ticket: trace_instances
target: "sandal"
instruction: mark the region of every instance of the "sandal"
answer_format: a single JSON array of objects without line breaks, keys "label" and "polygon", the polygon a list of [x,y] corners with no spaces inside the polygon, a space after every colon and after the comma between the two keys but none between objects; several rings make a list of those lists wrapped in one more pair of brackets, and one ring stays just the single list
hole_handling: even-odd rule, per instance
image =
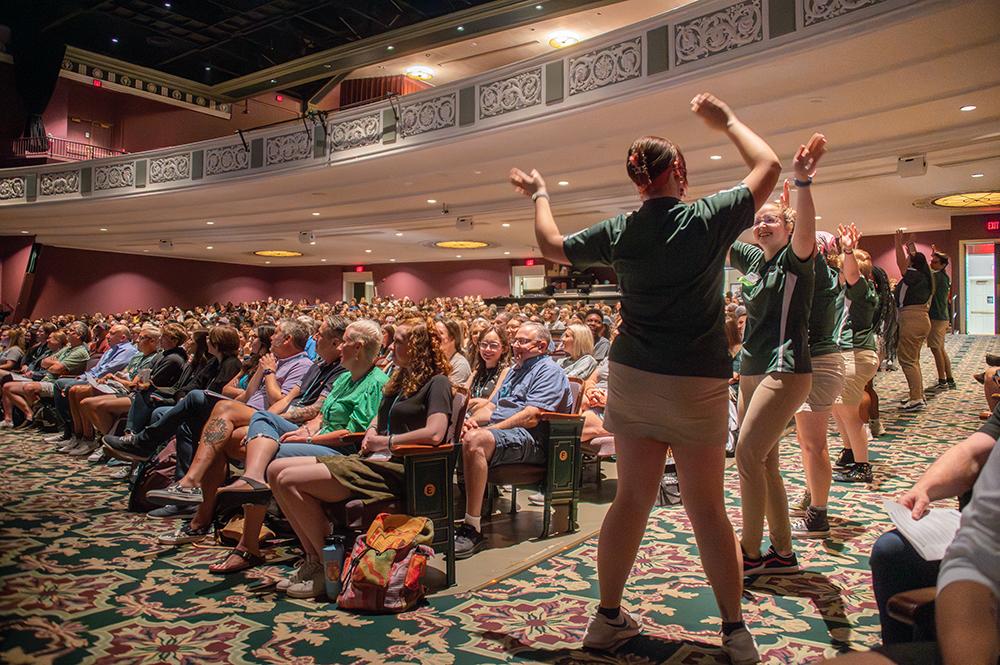
[{"label": "sandal", "polygon": [[[261,504],[265,504],[271,499],[271,490],[269,486],[265,484],[245,476],[241,476],[228,486],[220,488],[217,493],[218,498],[226,497],[228,502],[234,502],[238,500],[242,503]],[[233,487],[241,480],[250,487]]]},{"label": "sandal", "polygon": [[[240,572],[265,563],[266,559],[261,555],[256,555],[244,550],[237,548],[233,548],[226,556],[223,560],[218,563],[209,565],[209,571],[216,574],[230,574]],[[229,559],[234,556],[240,559],[234,566],[225,566]]]}]

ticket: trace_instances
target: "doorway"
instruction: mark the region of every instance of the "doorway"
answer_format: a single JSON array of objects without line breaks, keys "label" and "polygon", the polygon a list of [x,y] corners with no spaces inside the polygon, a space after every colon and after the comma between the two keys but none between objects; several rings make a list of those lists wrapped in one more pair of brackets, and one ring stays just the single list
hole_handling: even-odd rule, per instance
[{"label": "doorway", "polygon": [[545,265],[536,265],[532,266],[512,266],[512,285],[511,292],[514,297],[521,297],[527,292],[538,292],[543,290],[546,285],[545,270]]},{"label": "doorway", "polygon": [[363,298],[370,303],[375,296],[375,287],[373,279],[373,274],[370,270],[366,272],[345,272],[343,275],[343,293],[344,301],[348,302],[352,299],[359,301]]},{"label": "doorway", "polygon": [[996,277],[998,273],[997,262],[1000,255],[996,250],[996,243],[992,241],[964,241],[962,245],[964,278],[963,283],[965,333],[975,335],[995,335],[998,329],[996,300],[997,294]]}]

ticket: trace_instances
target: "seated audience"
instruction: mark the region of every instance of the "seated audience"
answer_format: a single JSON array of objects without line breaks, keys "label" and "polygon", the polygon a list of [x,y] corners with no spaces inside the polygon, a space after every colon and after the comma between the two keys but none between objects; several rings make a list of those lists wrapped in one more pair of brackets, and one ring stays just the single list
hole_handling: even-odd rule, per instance
[{"label": "seated audience", "polygon": [[180,323],[167,323],[161,328],[160,341],[161,355],[150,369],[148,378],[143,371],[139,376],[139,381],[135,389],[126,422],[126,434],[137,432],[147,426],[155,408],[168,404],[172,401],[178,385],[183,379],[188,366],[188,353],[184,345],[189,337],[187,330]]},{"label": "seated audience", "polygon": [[586,312],[584,323],[591,330],[594,342],[594,347],[593,356],[598,362],[602,361],[607,357],[610,350],[609,329],[610,322],[605,320],[604,314],[600,309],[592,308]]},{"label": "seated audience", "polygon": [[63,336],[66,344],[49,357],[42,360],[39,365],[45,372],[40,381],[18,382],[10,382],[3,387],[3,400],[5,419],[11,419],[14,407],[18,409],[24,414],[26,422],[33,423],[33,406],[40,397],[52,397],[55,387],[55,381],[62,376],[77,374],[84,370],[90,358],[86,343],[90,333],[85,324],[77,321],[68,325]]},{"label": "seated audience", "polygon": [[560,344],[562,350],[566,355],[556,358],[555,362],[564,372],[568,378],[574,378],[583,380],[589,377],[597,367],[599,362],[594,356],[594,339],[590,329],[586,325],[578,324],[572,324],[565,329]]},{"label": "seated audience", "polygon": [[440,339],[442,349],[448,358],[452,369],[448,379],[455,385],[465,385],[471,374],[471,369],[468,361],[459,350],[463,347],[463,338],[461,328],[458,322],[453,319],[447,318],[436,322],[435,326]]},{"label": "seated audience", "polygon": [[469,391],[469,409],[477,408],[490,399],[497,385],[502,382],[510,365],[510,348],[504,328],[487,323],[487,327],[480,332],[475,355],[474,370],[465,386]]},{"label": "seated audience", "polygon": [[17,327],[5,331],[0,336],[0,346],[4,350],[0,356],[0,370],[7,371],[11,371],[21,367],[23,361],[25,356],[25,332],[23,328]]}]

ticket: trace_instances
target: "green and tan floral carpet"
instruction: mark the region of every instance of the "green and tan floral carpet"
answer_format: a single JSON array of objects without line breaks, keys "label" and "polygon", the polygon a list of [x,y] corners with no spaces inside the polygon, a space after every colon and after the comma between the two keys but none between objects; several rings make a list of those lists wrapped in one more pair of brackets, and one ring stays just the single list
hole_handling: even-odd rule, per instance
[{"label": "green and tan floral carpet", "polygon": [[[326,603],[292,600],[258,588],[260,579],[286,574],[286,566],[270,566],[226,578],[207,573],[207,564],[218,559],[221,550],[188,546],[176,549],[159,546],[154,537],[171,524],[124,512],[124,483],[109,479],[110,469],[54,453],[38,434],[0,434],[0,661],[11,663],[330,663],[469,663],[536,662],[725,663],[718,646],[718,622],[713,598],[700,569],[689,524],[681,507],[656,509],[632,575],[625,605],[640,616],[647,630],[614,657],[585,653],[578,646],[597,598],[596,537],[481,591],[465,595],[431,597],[425,606],[400,616],[362,616],[341,612]],[[833,530],[831,539],[804,541],[796,547],[806,571],[799,575],[760,577],[747,588],[744,607],[766,663],[805,663],[851,648],[866,648],[878,643],[878,619],[870,587],[867,556],[875,539],[889,527],[879,504],[911,484],[932,459],[976,428],[983,402],[981,388],[968,377],[980,369],[984,352],[997,350],[994,338],[949,338],[960,388],[934,397],[923,414],[898,414],[894,405],[903,392],[901,371],[878,375],[886,434],[872,445],[877,481],[871,487],[836,485],[831,503]],[[802,478],[793,440],[785,440],[783,464],[793,496],[798,493]],[[734,467],[727,470],[729,509],[738,526],[738,482]],[[925,349],[924,376],[935,376],[930,356]]]}]

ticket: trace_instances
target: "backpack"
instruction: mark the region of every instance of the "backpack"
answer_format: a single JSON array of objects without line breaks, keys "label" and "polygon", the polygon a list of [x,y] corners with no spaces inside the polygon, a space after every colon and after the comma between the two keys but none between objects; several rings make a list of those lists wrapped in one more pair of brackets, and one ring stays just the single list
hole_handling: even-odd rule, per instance
[{"label": "backpack", "polygon": [[152,490],[165,488],[175,481],[176,455],[175,442],[172,438],[169,443],[165,446],[148,462],[142,462],[138,464],[136,471],[129,485],[128,510],[132,512],[147,512],[160,506],[157,504],[152,504],[146,501],[146,493]]},{"label": "backpack", "polygon": [[429,545],[433,539],[433,524],[428,518],[382,513],[372,522],[366,535],[357,538],[341,574],[342,589],[337,599],[338,608],[377,613],[396,613],[408,610],[423,598],[425,591],[421,581],[429,557],[433,556],[433,551]]}]

